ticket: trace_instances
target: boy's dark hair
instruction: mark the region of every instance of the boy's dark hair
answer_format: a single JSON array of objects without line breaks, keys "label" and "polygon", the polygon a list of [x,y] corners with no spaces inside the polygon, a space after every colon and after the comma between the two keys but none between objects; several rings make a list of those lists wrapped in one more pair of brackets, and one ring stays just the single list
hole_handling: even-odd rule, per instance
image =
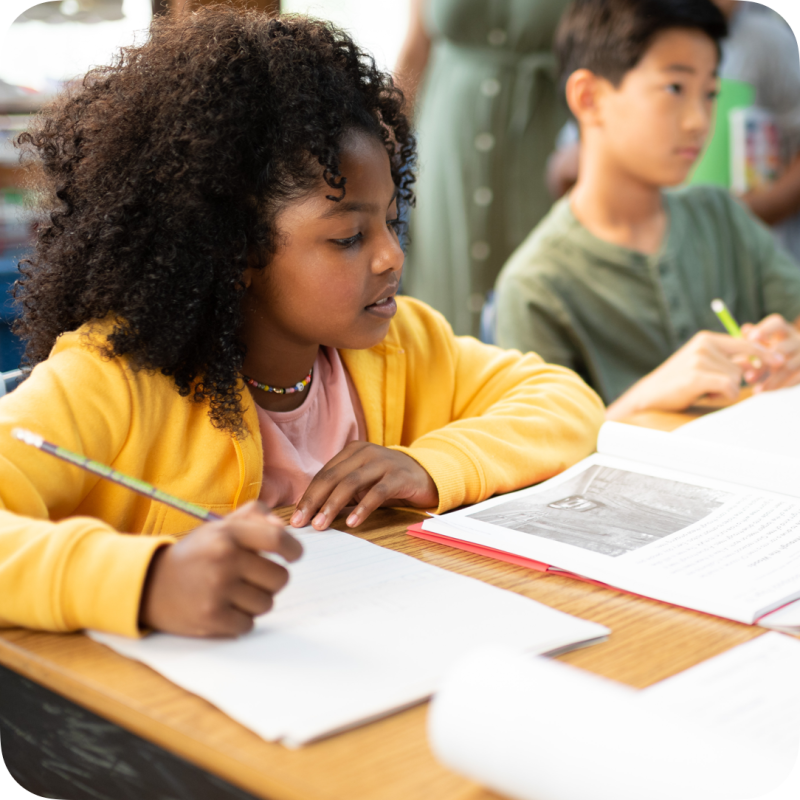
[{"label": "boy's dark hair", "polygon": [[571,74],[579,69],[587,69],[618,86],[626,73],[635,67],[643,57],[656,35],[663,31],[676,28],[697,29],[708,35],[719,48],[720,42],[727,34],[727,25],[724,15],[711,0],[574,0],[562,16],[556,34],[554,47],[559,67],[559,74],[563,87]]},{"label": "boy's dark hair", "polygon": [[323,176],[336,200],[347,191],[339,169],[342,138],[349,130],[360,129],[380,138],[388,152],[401,210],[413,201],[415,144],[403,107],[403,94],[347,34],[327,23],[299,17],[270,18],[261,11],[207,5],[184,18],[157,17],[145,44],[124,49],[111,66],[92,69],[79,87],[58,97],[18,139],[37,179],[42,212],[32,256],[22,262],[13,293],[22,313],[15,329],[26,341],[26,362],[32,366],[46,358],[59,335],[94,319],[112,318],[115,324],[106,348],[107,356],[128,356],[135,367],[159,371],[173,378],[180,394],[209,404],[213,424],[243,436],[242,397],[237,390],[245,349],[238,337],[242,322],[243,272],[248,266],[267,267],[279,241],[273,220],[284,203],[310,189]]}]

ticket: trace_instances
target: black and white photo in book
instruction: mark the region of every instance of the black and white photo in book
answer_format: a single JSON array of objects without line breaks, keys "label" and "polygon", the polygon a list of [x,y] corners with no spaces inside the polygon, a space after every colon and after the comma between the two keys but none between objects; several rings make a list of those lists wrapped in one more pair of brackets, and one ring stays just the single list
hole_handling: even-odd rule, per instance
[{"label": "black and white photo in book", "polygon": [[521,532],[544,537],[613,557],[629,552],[683,529],[703,519],[733,496],[729,492],[594,464],[566,481],[538,493],[512,499],[505,503],[468,515],[473,519]]}]

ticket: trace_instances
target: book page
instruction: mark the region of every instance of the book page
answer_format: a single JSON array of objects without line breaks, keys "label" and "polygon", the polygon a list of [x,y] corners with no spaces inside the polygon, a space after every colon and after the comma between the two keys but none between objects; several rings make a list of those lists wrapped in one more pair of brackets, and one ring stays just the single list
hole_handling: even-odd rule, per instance
[{"label": "book page", "polygon": [[800,386],[758,394],[729,407],[710,413],[690,422],[676,430],[673,435],[725,446],[733,445],[762,453],[785,458],[800,459]]},{"label": "book page", "polygon": [[424,700],[435,690],[442,675],[465,652],[482,643],[498,643],[542,653],[606,636],[608,629],[554,610],[522,596],[430,565],[338,531],[316,532],[309,528],[293,532],[306,548],[303,557],[290,567],[290,584],[276,596],[275,609],[258,619],[254,631],[235,640],[193,639],[155,633],[139,641],[92,631],[91,637],[128,657],[137,659],[188,690],[198,694],[264,738],[297,745]]},{"label": "book page", "polygon": [[557,662],[496,650],[485,650],[468,656],[447,676],[433,702],[429,718],[429,738],[434,755],[448,767],[504,795],[525,800],[677,800],[731,800],[760,797],[784,781],[797,755],[800,736],[797,675],[800,668],[800,643],[778,634],[770,634],[695,667],[650,689],[638,691]]},{"label": "book page", "polygon": [[800,634],[800,600],[795,600],[768,614],[758,620],[758,625],[762,627],[792,634]]},{"label": "book page", "polygon": [[[761,438],[752,432],[758,416],[735,411],[752,401],[748,400],[736,406],[716,412],[692,422],[672,433],[668,433],[615,422],[605,422],[601,429],[598,442],[598,453],[629,461],[649,465],[795,497],[800,497],[800,482],[795,478],[799,463],[790,453],[800,454],[800,424],[786,425],[786,438],[791,440],[793,427],[797,428],[797,449],[790,445],[781,453],[777,449],[767,452],[751,446]],[[789,406],[781,401],[782,410],[772,407],[772,418],[781,417],[786,420]],[[727,424],[725,414],[735,414],[735,424]],[[711,431],[713,436],[694,436],[695,432]],[[800,395],[794,395],[795,401],[800,410]],[[762,431],[766,433],[767,422],[762,422]],[[794,416],[800,419],[800,413],[793,411]],[[779,391],[769,395],[778,396]],[[777,436],[777,425],[773,435]]]}]

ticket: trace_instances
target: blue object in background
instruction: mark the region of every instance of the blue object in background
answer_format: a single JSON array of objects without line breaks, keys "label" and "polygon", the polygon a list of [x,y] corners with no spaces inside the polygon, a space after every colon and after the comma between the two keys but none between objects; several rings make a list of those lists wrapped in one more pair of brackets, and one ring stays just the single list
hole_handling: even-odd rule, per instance
[{"label": "blue object in background", "polygon": [[18,276],[18,264],[26,249],[13,250],[9,249],[0,253],[0,371],[7,371],[19,368],[24,348],[20,340],[11,331],[11,324],[17,316],[9,290]]}]

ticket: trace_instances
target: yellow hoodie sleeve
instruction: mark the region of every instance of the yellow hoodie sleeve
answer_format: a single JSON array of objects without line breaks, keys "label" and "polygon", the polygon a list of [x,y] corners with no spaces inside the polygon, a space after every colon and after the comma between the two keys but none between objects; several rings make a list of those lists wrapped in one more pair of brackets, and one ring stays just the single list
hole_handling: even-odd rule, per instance
[{"label": "yellow hoodie sleeve", "polygon": [[111,465],[127,439],[131,410],[131,399],[124,367],[116,361],[106,361],[84,347],[66,347],[61,339],[54,355],[39,366],[19,388],[0,400],[0,624],[58,631],[93,628],[131,636],[139,635],[138,618],[141,590],[154,551],[173,539],[165,537],[123,535],[101,519],[73,515],[100,479],[11,438],[10,431],[16,426],[28,428],[53,442]]},{"label": "yellow hoodie sleeve", "polygon": [[483,500],[495,494],[515,490],[551,477],[593,452],[604,415],[602,400],[574,373],[566,368],[545,364],[538,356],[486,345],[471,337],[456,337],[440,315],[417,302],[405,300],[404,316],[397,324],[398,344],[406,360],[406,386],[403,414],[403,440],[393,446],[417,460],[432,477],[439,491],[439,512]]}]

